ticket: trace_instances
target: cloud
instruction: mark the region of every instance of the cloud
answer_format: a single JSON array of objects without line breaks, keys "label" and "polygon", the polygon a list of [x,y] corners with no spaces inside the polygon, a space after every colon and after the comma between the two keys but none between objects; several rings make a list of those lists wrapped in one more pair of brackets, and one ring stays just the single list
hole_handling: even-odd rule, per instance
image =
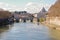
[{"label": "cloud", "polygon": [[18,6],[9,4],[8,3],[0,2],[0,8],[3,8],[4,10],[15,11],[17,10],[18,11],[23,9]]},{"label": "cloud", "polygon": [[29,12],[34,13],[41,12],[39,11],[43,8],[41,7],[45,7],[46,11],[47,10],[51,7],[50,6],[49,4],[40,3],[30,2],[28,3],[27,3],[24,10],[28,11]]},{"label": "cloud", "polygon": [[30,2],[25,5],[24,8],[22,8],[19,6],[14,5],[2,2],[0,2],[0,8],[2,8],[6,10],[13,11],[18,11],[25,10],[29,12],[34,13],[41,12],[39,11],[43,8],[41,7],[45,7],[47,11],[49,9],[50,5],[50,4],[38,3],[34,2]]},{"label": "cloud", "polygon": [[40,10],[39,7],[39,5],[35,3],[31,2],[30,2],[28,3],[27,3],[24,10],[25,10],[32,13],[37,12]]},{"label": "cloud", "polygon": [[33,4],[35,3],[30,2],[25,5],[28,6]]}]

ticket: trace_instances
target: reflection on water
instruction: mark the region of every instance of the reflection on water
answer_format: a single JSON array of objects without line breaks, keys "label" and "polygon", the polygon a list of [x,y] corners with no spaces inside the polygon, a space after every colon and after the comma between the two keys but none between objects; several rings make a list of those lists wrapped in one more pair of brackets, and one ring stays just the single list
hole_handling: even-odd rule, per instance
[{"label": "reflection on water", "polygon": [[49,32],[52,39],[56,40],[60,40],[60,31],[58,30],[50,29],[50,32]]},{"label": "reflection on water", "polygon": [[60,40],[59,36],[60,38],[60,31],[55,30],[51,29],[50,29],[47,27],[43,25],[39,24],[39,25],[32,23],[15,23],[14,25],[10,25],[7,27],[1,29],[5,29],[4,30],[3,32],[0,31],[1,32],[0,35],[0,40]]},{"label": "reflection on water", "polygon": [[0,27],[0,35],[3,31],[4,32],[10,29],[13,25],[12,23],[11,25],[1,26]]}]

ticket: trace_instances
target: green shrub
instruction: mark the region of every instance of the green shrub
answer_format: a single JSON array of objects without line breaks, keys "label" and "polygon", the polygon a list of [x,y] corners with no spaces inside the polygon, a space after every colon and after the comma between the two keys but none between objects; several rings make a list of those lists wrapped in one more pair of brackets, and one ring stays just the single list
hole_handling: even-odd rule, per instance
[{"label": "green shrub", "polygon": [[45,18],[40,18],[40,20],[39,18],[40,22],[44,22],[45,20]]}]

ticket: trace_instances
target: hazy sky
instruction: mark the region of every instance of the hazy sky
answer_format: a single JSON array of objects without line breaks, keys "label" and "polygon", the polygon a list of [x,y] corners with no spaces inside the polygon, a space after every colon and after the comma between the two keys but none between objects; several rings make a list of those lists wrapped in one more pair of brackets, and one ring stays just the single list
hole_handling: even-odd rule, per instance
[{"label": "hazy sky", "polygon": [[14,11],[17,10],[27,10],[29,12],[39,12],[42,7],[43,7],[47,8],[45,9],[48,10],[50,6],[56,2],[56,0],[0,0],[0,8],[2,8],[6,10]]}]

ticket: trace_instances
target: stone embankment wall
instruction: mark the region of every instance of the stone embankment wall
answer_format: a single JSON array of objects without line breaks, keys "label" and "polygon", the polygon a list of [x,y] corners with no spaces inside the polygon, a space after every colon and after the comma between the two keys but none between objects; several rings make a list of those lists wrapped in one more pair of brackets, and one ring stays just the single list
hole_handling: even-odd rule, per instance
[{"label": "stone embankment wall", "polygon": [[46,21],[42,23],[45,25],[49,27],[50,28],[56,29],[60,30],[60,17],[50,17],[46,18]]}]

